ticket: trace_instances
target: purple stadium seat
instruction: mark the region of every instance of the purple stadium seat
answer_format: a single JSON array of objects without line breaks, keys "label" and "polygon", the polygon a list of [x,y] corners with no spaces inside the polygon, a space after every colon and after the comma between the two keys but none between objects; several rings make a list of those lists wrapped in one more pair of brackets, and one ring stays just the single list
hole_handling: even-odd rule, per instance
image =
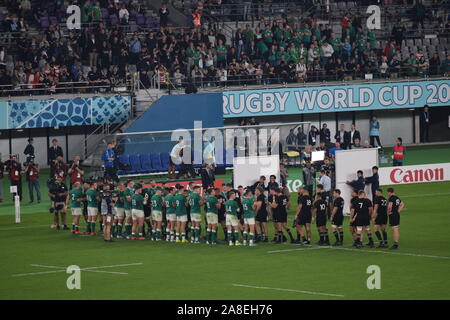
[{"label": "purple stadium seat", "polygon": [[140,14],[137,14],[136,17],[136,21],[137,25],[144,25],[145,23],[145,19],[144,15]]},{"label": "purple stadium seat", "polygon": [[115,25],[119,24],[119,20],[117,15],[113,14],[115,15],[111,15],[109,16],[111,25]]},{"label": "purple stadium seat", "polygon": [[50,19],[50,24],[55,25],[59,24],[58,23],[58,21],[56,17],[54,16],[50,16],[49,21]]},{"label": "purple stadium seat", "polygon": [[137,32],[139,29],[138,24],[137,26],[135,21],[129,21],[129,32]]},{"label": "purple stadium seat", "polygon": [[109,15],[108,9],[104,8],[101,8],[101,15],[103,19],[106,19],[110,16]]},{"label": "purple stadium seat", "polygon": [[151,154],[150,156],[151,164],[152,168],[157,172],[161,172],[164,171],[163,167],[161,165],[160,155],[158,154]]},{"label": "purple stadium seat", "polygon": [[46,29],[47,28],[48,28],[50,24],[48,18],[46,17],[41,17],[41,27]]},{"label": "purple stadium seat", "polygon": [[0,22],[3,22],[5,17],[3,13],[0,13]]}]

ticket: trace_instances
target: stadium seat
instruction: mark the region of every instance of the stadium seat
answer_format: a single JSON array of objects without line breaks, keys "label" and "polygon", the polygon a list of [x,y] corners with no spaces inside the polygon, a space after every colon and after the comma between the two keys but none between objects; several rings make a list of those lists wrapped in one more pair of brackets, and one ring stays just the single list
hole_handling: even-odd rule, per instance
[{"label": "stadium seat", "polygon": [[161,165],[164,171],[168,170],[168,169],[170,165],[170,157],[169,153],[165,152],[161,152],[160,155]]},{"label": "stadium seat", "polygon": [[151,167],[151,163],[149,154],[141,154],[140,156],[141,168],[140,172],[145,173],[149,173],[154,172],[153,168]]},{"label": "stadium seat", "polygon": [[161,172],[165,171],[162,166],[161,163],[160,155],[155,153],[150,155],[151,165],[155,172]]},{"label": "stadium seat", "polygon": [[131,171],[128,173],[139,173],[141,170],[141,165],[139,157],[139,155],[130,155],[130,161]]},{"label": "stadium seat", "polygon": [[[127,155],[120,155],[118,158],[120,163],[124,165],[128,166],[130,165],[129,160],[129,156]],[[119,175],[123,175],[129,173],[126,171],[120,170],[116,173]]]},{"label": "stadium seat", "polygon": [[117,16],[118,15],[112,14],[114,15],[110,15],[110,24],[113,26],[117,25],[118,23],[119,25],[119,20]]},{"label": "stadium seat", "polygon": [[144,25],[145,23],[145,18],[143,14],[137,14],[136,17],[136,21],[137,25]]}]

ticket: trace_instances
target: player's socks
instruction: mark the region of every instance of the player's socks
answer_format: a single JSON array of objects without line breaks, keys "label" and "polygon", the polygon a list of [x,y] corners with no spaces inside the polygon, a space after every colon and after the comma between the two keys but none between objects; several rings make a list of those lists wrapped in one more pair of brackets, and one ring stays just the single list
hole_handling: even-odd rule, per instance
[{"label": "player's socks", "polygon": [[91,222],[91,232],[95,232],[95,222]]},{"label": "player's socks", "polygon": [[294,239],[292,234],[290,230],[291,229],[286,229],[286,233],[287,232],[291,242],[294,242]]},{"label": "player's socks", "polygon": [[186,233],[181,233],[181,240],[184,241],[186,240]]},{"label": "player's socks", "polygon": [[206,234],[206,241],[208,242],[212,242],[211,234],[211,230],[208,228],[207,227]]},{"label": "player's socks", "polygon": [[236,231],[234,232],[234,236],[235,238],[234,237],[235,242],[239,242],[239,233],[240,232]]},{"label": "player's socks", "polygon": [[249,243],[254,243],[254,233],[249,233]]},{"label": "player's socks", "polygon": [[325,241],[328,245],[329,243],[329,238],[328,231],[326,231],[325,233],[324,231]]},{"label": "player's socks", "polygon": [[180,241],[181,241],[181,238],[179,233],[176,233],[176,239]]},{"label": "player's socks", "polygon": [[245,230],[242,234],[243,240],[245,242],[247,242],[248,238],[248,234]]},{"label": "player's socks", "polygon": [[369,243],[369,244],[373,244],[373,238],[371,233],[366,234],[368,235]]},{"label": "player's socks", "polygon": [[72,224],[72,229],[74,232],[75,228],[75,224]]},{"label": "player's socks", "polygon": [[344,236],[344,232],[342,231],[339,232],[340,240],[341,245],[343,242]]},{"label": "player's socks", "polygon": [[211,233],[211,240],[214,244],[216,242],[217,238],[217,232],[216,230],[212,230]]},{"label": "player's socks", "polygon": [[117,226],[116,230],[116,234],[120,236],[122,235],[122,224],[118,223]]},{"label": "player's socks", "polygon": [[232,233],[230,230],[228,233],[227,231],[226,240],[228,240],[231,244],[232,240]]},{"label": "player's socks", "polygon": [[382,242],[382,239],[380,231],[376,231],[375,234],[379,242]]},{"label": "player's socks", "polygon": [[300,233],[297,232],[297,237],[296,241],[299,242],[301,240],[301,236]]},{"label": "player's socks", "polygon": [[382,232],[384,243],[385,244],[387,244],[387,233],[384,229]]},{"label": "player's socks", "polygon": [[319,235],[320,243],[324,243],[324,233],[323,232],[319,232]]},{"label": "player's socks", "polygon": [[333,233],[337,242],[339,242],[339,235],[337,231],[334,231]]}]

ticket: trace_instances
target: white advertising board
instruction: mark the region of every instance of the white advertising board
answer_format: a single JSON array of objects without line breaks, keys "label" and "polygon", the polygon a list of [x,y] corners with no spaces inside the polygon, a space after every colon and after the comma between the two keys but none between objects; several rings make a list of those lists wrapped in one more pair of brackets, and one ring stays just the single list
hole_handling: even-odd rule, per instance
[{"label": "white advertising board", "polygon": [[236,188],[240,185],[244,186],[244,187],[252,185],[258,181],[259,177],[263,175],[266,176],[266,181],[268,181],[270,175],[275,175],[279,184],[280,173],[279,172],[279,155],[272,155],[270,156],[262,156],[240,157],[235,157],[233,160],[233,177],[234,187]]},{"label": "white advertising board", "polygon": [[407,166],[385,167],[379,169],[379,173],[380,185],[396,185],[400,184],[423,183],[442,181],[450,181],[450,163],[439,163],[437,164],[417,165]]}]

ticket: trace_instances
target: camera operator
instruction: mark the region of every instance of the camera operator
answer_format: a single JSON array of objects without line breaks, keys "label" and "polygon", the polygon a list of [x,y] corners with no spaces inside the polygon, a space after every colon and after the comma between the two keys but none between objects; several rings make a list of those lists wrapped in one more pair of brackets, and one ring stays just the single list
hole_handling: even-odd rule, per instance
[{"label": "camera operator", "polygon": [[26,157],[26,162],[28,163],[32,160],[34,160],[35,156],[35,152],[33,144],[34,142],[33,138],[29,138],[28,140],[28,144],[24,150],[24,154]]},{"label": "camera operator", "polygon": [[[22,200],[22,183],[21,178],[22,168],[21,164],[17,161],[17,156],[15,155],[11,155],[9,160],[5,162],[6,170],[9,174],[10,184],[12,186],[17,186],[17,195],[19,195],[20,199],[21,202]],[[14,203],[14,198],[16,194],[15,192],[13,195],[13,201]]]},{"label": "camera operator", "polygon": [[28,181],[29,197],[30,201],[29,202],[30,204],[34,202],[34,194],[33,189],[36,190],[37,200],[38,203],[42,202],[41,201],[41,194],[40,190],[39,177],[40,169],[38,164],[35,164],[33,159],[29,159],[31,160],[24,164],[26,167],[25,171],[26,175],[26,180]]},{"label": "camera operator", "polygon": [[77,182],[83,183],[84,171],[81,166],[81,160],[80,156],[75,156],[75,157],[70,166],[67,172],[70,178],[70,189]]},{"label": "camera operator", "polygon": [[52,162],[51,167],[52,176],[55,177],[61,177],[62,180],[65,184],[67,172],[67,165],[65,164],[62,156],[58,156],[55,161]]},{"label": "camera operator", "polygon": [[61,222],[63,226],[63,230],[70,230],[67,226],[66,219],[66,212],[65,214],[66,206],[66,200],[68,193],[68,189],[66,185],[63,181],[63,177],[57,174],[54,179],[50,179],[48,184],[49,190],[48,194],[51,200],[51,205],[50,212],[54,214],[54,223],[52,226],[52,228],[60,229],[59,220],[59,213],[61,216]]}]

